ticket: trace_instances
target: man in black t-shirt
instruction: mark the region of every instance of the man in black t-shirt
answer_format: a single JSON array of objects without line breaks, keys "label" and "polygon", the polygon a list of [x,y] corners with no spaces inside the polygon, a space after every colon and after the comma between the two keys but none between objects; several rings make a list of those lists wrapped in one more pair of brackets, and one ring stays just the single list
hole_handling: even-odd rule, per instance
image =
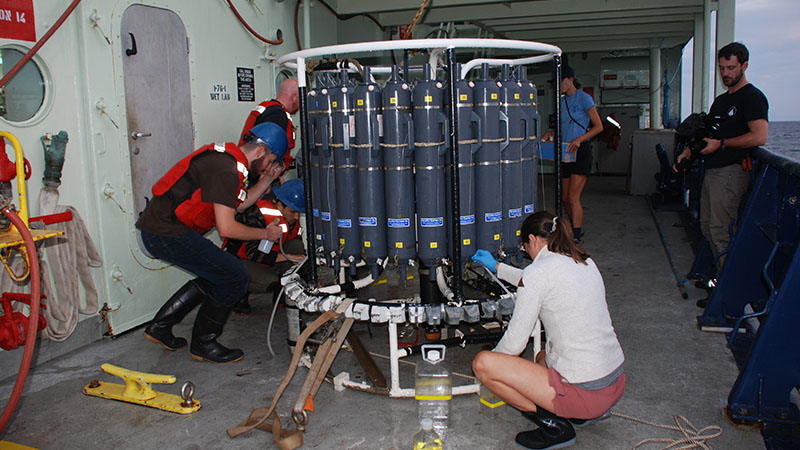
[{"label": "man in black t-shirt", "polygon": [[[768,101],[762,92],[746,80],[745,73],[748,66],[749,52],[743,44],[734,41],[720,49],[718,55],[720,76],[728,91],[718,96],[710,108],[709,116],[720,118],[719,139],[705,138],[706,145],[700,152],[704,160],[705,173],[701,196],[700,224],[703,235],[710,244],[715,257],[728,246],[730,239],[729,225],[737,216],[741,199],[749,184],[749,154],[751,150],[766,143],[768,134]],[[688,147],[677,159],[678,163],[691,155]],[[717,270],[721,269],[725,259],[725,254],[718,259]]]},{"label": "man in black t-shirt", "polygon": [[230,349],[217,342],[234,304],[247,292],[250,277],[244,264],[237,258],[221,249],[203,235],[215,227],[221,237],[244,240],[277,240],[283,235],[277,223],[267,224],[266,228],[249,227],[234,220],[237,206],[244,208],[254,203],[260,194],[245,191],[249,171],[258,172],[263,178],[282,167],[277,161],[284,156],[289,143],[284,130],[274,123],[265,123],[250,130],[242,147],[230,143],[206,145],[180,160],[153,186],[153,197],[136,223],[144,248],[154,257],[175,265],[196,276],[173,294],[159,310],[143,333],[145,338],[172,351],[187,345],[187,340],[173,335],[172,328],[197,306],[201,305],[193,326],[190,356],[194,359],[222,363],[240,360],[245,354],[239,349]]}]

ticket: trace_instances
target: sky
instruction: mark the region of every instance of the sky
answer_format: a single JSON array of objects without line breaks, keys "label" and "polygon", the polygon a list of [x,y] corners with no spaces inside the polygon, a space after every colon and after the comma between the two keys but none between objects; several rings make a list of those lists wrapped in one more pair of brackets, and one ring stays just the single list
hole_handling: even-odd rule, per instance
[{"label": "sky", "polygon": [[[763,91],[769,101],[769,121],[800,121],[800,41],[800,0],[736,0],[735,39],[747,46],[750,53],[749,66],[745,73],[748,81]],[[684,50],[682,69],[682,80],[691,80],[692,52],[692,41]],[[681,119],[691,113],[691,83],[683,83]],[[715,78],[716,76],[716,57],[713,57]]]}]

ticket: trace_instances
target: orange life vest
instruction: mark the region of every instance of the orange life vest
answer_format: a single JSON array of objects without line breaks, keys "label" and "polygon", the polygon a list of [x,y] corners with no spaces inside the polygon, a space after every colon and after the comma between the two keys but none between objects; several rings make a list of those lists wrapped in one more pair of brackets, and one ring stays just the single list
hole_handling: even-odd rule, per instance
[{"label": "orange life vest", "polygon": [[244,145],[244,137],[255,125],[257,118],[269,108],[273,106],[280,106],[286,115],[288,122],[286,132],[289,144],[286,152],[284,155],[284,167],[288,168],[293,159],[289,151],[295,147],[295,129],[291,119],[291,115],[281,103],[276,100],[269,100],[261,103],[251,111],[247,118],[239,140],[239,146]]},{"label": "orange life vest", "polygon": [[[215,151],[230,154],[236,159],[239,178],[239,184],[236,203],[236,207],[246,198],[245,181],[248,175],[249,163],[241,149],[232,143],[226,143],[222,145],[212,143],[201,148],[185,157],[177,163],[153,185],[152,192],[155,196],[171,195],[170,190],[175,183],[187,172],[190,163],[193,158],[207,151]],[[216,226],[213,203],[201,202],[202,195],[200,187],[194,182],[196,186],[190,197],[175,204],[174,214],[179,221],[200,234],[204,234]],[[173,199],[174,203],[180,199]]]},{"label": "orange life vest", "polygon": [[[281,240],[284,245],[290,240],[298,236],[302,231],[299,218],[290,229],[290,225],[281,213],[274,201],[263,199],[256,201],[255,205],[259,210],[263,216],[266,224],[269,225],[279,218],[279,225],[283,233]],[[243,259],[249,259],[247,255],[246,245],[241,245],[236,254]],[[280,252],[280,244],[276,242],[272,248],[272,252]]]}]

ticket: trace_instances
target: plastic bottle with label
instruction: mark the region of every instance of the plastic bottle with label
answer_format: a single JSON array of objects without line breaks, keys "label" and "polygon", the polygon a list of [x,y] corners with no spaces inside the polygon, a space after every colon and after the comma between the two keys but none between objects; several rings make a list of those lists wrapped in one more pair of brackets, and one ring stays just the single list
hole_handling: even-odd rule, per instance
[{"label": "plastic bottle with label", "polygon": [[433,421],[427,418],[422,420],[421,421],[421,430],[414,435],[413,442],[414,440],[413,449],[416,450],[442,450],[442,442],[440,437],[437,432],[433,430]]},{"label": "plastic bottle with label", "polygon": [[444,358],[445,354],[445,345],[422,345],[422,360],[416,365],[415,388],[415,396],[418,406],[418,413],[420,421],[427,419],[431,419],[435,429],[440,432],[448,428],[450,401],[452,397],[452,386],[451,373],[448,365]]},{"label": "plastic bottle with label", "polygon": [[266,239],[262,239],[259,244],[258,249],[262,252],[267,254],[271,252],[274,245],[274,242],[270,241]]}]

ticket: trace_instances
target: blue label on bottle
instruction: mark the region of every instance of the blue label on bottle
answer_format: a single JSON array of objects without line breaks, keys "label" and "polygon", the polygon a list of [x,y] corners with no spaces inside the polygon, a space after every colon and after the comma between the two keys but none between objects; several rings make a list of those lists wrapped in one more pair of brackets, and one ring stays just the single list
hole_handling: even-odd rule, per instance
[{"label": "blue label on bottle", "polygon": [[349,219],[338,219],[337,222],[337,226],[341,228],[351,228],[352,224],[351,220]]},{"label": "blue label on bottle", "polygon": [[503,212],[499,211],[498,212],[488,213],[485,214],[485,221],[488,222],[494,222],[501,221],[502,219],[502,213]]},{"label": "blue label on bottle", "polygon": [[520,208],[515,208],[517,209],[513,209],[509,210],[509,218],[512,218],[521,217],[522,213],[522,209]]},{"label": "blue label on bottle", "polygon": [[361,226],[365,226],[376,227],[377,225],[377,218],[375,217],[359,217],[359,225]]},{"label": "blue label on bottle", "polygon": [[475,222],[475,216],[473,215],[470,215],[466,216],[461,216],[460,219],[460,223],[461,225],[465,225],[474,224]]},{"label": "blue label on bottle", "polygon": [[526,214],[533,213],[534,211],[534,204],[524,205],[524,211]]},{"label": "blue label on bottle", "polygon": [[329,221],[331,220],[331,216],[330,212],[322,212],[321,215],[321,219],[324,221]]},{"label": "blue label on bottle", "polygon": [[436,218],[420,218],[420,225],[423,227],[440,227],[444,225],[443,218],[444,217],[440,217]]},{"label": "blue label on bottle", "polygon": [[392,228],[408,228],[410,225],[410,221],[408,218],[404,218],[398,219],[389,218],[388,221],[388,226]]},{"label": "blue label on bottle", "polygon": [[316,207],[315,209],[314,207],[313,212],[314,217],[319,217],[319,211]]}]

